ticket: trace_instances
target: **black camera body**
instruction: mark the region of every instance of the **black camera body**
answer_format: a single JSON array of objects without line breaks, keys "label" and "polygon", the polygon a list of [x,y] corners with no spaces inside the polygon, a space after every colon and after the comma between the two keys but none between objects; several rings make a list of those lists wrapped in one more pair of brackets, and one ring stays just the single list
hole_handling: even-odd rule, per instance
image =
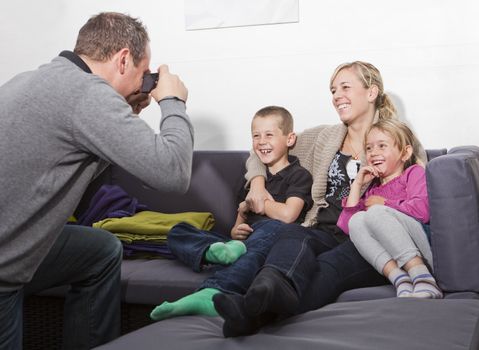
[{"label": "black camera body", "polygon": [[156,86],[158,81],[159,75],[159,73],[145,73],[143,77],[143,82],[140,91],[142,93],[150,93]]}]

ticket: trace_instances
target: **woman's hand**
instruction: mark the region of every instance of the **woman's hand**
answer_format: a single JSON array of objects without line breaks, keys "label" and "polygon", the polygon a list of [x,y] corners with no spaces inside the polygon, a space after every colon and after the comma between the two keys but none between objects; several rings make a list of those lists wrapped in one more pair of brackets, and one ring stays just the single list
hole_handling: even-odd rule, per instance
[{"label": "woman's hand", "polygon": [[232,239],[239,240],[244,240],[248,238],[249,236],[253,231],[253,230],[249,225],[245,223],[242,223],[232,229],[231,234]]},{"label": "woman's hand", "polygon": [[250,190],[247,195],[245,200],[249,210],[257,214],[264,215],[265,207],[265,200],[274,200],[270,193],[265,189],[264,182],[264,178],[260,177],[256,177],[251,181]]}]

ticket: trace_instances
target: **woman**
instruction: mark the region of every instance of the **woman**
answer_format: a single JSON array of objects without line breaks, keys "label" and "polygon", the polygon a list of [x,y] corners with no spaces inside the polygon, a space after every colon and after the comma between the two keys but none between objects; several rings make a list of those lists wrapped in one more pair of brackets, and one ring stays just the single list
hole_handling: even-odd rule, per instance
[{"label": "woman", "polygon": [[[330,85],[333,104],[342,123],[335,125],[323,125],[305,131],[297,137],[297,142],[291,153],[299,158],[301,165],[313,174],[312,195],[314,202],[302,226],[295,224],[281,226],[278,240],[271,250],[266,261],[245,296],[219,295],[214,298],[215,308],[225,320],[223,330],[224,336],[236,336],[254,333],[265,324],[281,316],[291,315],[318,308],[333,301],[345,290],[354,288],[385,284],[386,280],[362,258],[349,239],[336,225],[341,209],[341,200],[349,194],[350,185],[361,165],[366,163],[363,147],[365,130],[373,123],[383,119],[396,118],[396,110],[389,97],[385,94],[380,73],[372,64],[358,61],[340,65],[331,76]],[[252,181],[248,199],[251,207],[260,214],[264,208],[264,201],[271,197],[264,189],[265,170],[253,153],[247,161],[247,179]],[[420,159],[425,162],[425,153],[421,148]]]}]

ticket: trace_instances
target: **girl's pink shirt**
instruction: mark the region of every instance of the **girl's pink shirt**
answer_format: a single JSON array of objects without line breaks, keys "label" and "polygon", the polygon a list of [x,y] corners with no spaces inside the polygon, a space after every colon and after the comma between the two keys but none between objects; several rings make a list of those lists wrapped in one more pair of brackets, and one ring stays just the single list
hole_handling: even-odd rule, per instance
[{"label": "girl's pink shirt", "polygon": [[346,234],[350,234],[348,224],[350,219],[355,213],[366,210],[365,201],[369,196],[375,195],[380,196],[385,198],[385,205],[395,209],[416,219],[423,223],[429,223],[429,205],[427,191],[425,169],[419,165],[412,165],[405,170],[402,174],[383,185],[379,184],[375,184],[366,191],[356,206],[350,207],[345,207],[347,198],[344,198],[342,203],[343,209],[339,217],[337,224]]}]

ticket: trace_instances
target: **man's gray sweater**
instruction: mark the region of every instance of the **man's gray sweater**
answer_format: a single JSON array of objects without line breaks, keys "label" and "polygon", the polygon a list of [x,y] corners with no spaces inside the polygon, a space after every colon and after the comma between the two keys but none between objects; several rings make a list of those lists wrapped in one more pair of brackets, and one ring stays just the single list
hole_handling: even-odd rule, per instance
[{"label": "man's gray sweater", "polygon": [[162,116],[160,123],[160,133],[156,134],[145,122],[132,113],[130,105],[103,79],[93,74],[88,74],[66,58],[58,57],[34,71],[22,73],[0,87],[0,180],[2,190],[0,197],[0,292],[14,290],[28,282],[60,233],[68,218],[73,212],[90,181],[109,163],[117,164],[153,188],[174,191],[187,191],[191,174],[193,142],[193,129],[185,110],[184,103],[175,99],[160,101]]}]

